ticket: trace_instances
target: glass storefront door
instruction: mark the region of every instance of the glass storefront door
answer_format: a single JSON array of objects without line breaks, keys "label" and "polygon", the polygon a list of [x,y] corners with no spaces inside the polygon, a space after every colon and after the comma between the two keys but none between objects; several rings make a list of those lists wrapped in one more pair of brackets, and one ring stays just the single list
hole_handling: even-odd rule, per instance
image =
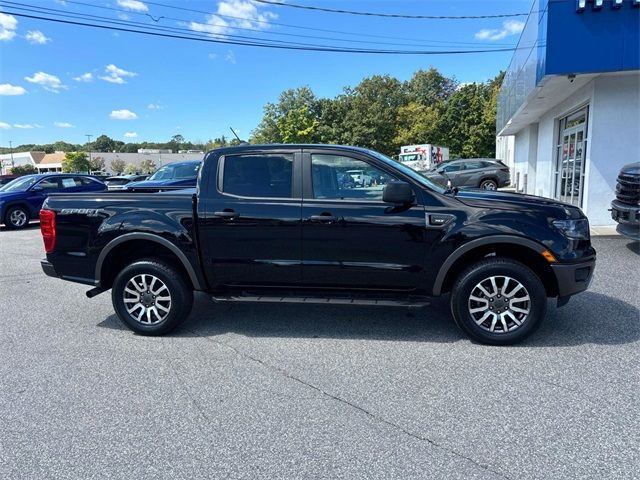
[{"label": "glass storefront door", "polygon": [[555,199],[582,207],[585,156],[587,137],[587,129],[588,107],[585,107],[559,121],[559,142],[555,170],[556,182]]}]

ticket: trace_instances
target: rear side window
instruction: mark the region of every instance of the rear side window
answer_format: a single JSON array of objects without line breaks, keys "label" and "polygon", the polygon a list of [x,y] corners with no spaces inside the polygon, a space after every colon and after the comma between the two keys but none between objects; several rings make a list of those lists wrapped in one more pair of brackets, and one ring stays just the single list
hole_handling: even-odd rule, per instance
[{"label": "rear side window", "polygon": [[475,161],[473,162],[467,162],[465,165],[465,169],[468,170],[484,168],[486,166],[484,162],[479,161]]},{"label": "rear side window", "polygon": [[293,154],[260,154],[256,155],[235,155],[225,156],[222,187],[224,193],[246,197],[287,198],[292,198],[292,186]]}]

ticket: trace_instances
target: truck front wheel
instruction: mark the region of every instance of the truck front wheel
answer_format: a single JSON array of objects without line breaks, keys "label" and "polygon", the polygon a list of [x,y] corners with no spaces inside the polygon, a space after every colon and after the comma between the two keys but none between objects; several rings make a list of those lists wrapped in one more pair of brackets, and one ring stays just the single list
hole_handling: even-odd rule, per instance
[{"label": "truck front wheel", "polygon": [[163,335],[174,329],[188,317],[193,305],[193,291],[186,281],[177,269],[166,263],[153,259],[144,259],[131,264],[126,267],[117,275],[112,288],[112,303],[119,318],[130,328],[137,333],[144,335]]},{"label": "truck front wheel", "polygon": [[545,316],[547,300],[544,287],[539,277],[528,267],[514,260],[497,257],[493,257],[479,262],[471,266],[460,275],[452,289],[451,308],[454,319],[459,328],[475,340],[482,343],[496,345],[505,345],[517,343],[525,338],[538,328]]}]

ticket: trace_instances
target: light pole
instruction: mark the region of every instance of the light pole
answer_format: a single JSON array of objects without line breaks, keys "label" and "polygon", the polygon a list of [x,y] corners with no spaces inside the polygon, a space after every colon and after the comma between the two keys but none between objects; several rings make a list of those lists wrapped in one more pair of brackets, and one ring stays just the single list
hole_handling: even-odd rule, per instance
[{"label": "light pole", "polygon": [[11,139],[9,142],[10,146],[10,150],[11,162],[12,170],[14,166],[13,151],[12,146],[12,142]]},{"label": "light pole", "polygon": [[92,173],[91,170],[92,166],[91,165],[92,157],[91,150],[89,146],[89,145],[91,142],[92,134],[85,134],[85,135],[87,138],[87,147],[89,150],[89,172],[87,173]]}]

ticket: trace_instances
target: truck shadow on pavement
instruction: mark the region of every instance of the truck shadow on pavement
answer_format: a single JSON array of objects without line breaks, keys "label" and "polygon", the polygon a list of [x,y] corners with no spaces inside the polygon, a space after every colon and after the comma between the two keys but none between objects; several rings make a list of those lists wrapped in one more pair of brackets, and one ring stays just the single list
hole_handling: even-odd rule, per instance
[{"label": "truck shadow on pavement", "polygon": [[626,244],[627,249],[636,254],[636,255],[640,255],[640,241],[631,241]]},{"label": "truck shadow on pavement", "polygon": [[[168,336],[177,337],[214,337],[230,333],[249,337],[320,338],[449,343],[467,339],[456,327],[449,313],[448,298],[435,299],[431,307],[410,310],[376,307],[346,307],[285,304],[278,305],[264,304],[215,304],[205,294],[198,294],[196,298],[192,314],[186,322]],[[557,347],[593,344],[611,345],[632,343],[640,340],[640,311],[629,303],[596,292],[586,292],[574,298],[564,308],[556,309],[554,300],[549,301],[547,317],[539,330],[518,347]],[[114,314],[97,325],[101,327],[120,330],[126,329]]]}]

